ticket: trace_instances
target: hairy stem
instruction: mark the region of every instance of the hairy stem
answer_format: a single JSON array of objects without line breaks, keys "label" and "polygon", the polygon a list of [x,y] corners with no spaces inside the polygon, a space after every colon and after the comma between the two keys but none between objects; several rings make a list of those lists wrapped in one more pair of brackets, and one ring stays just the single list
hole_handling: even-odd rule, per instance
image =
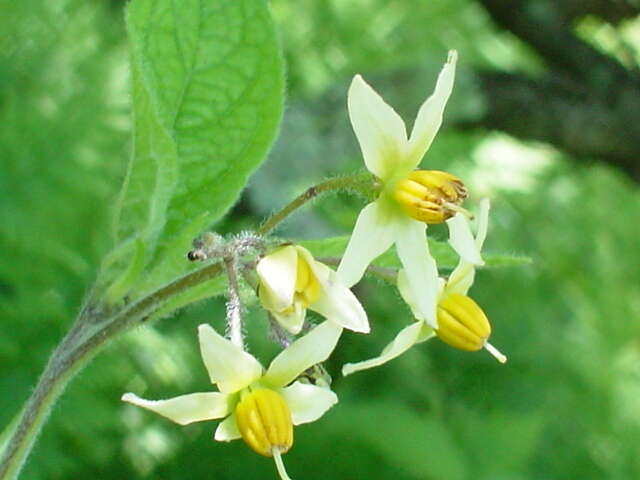
[{"label": "hairy stem", "polygon": [[242,349],[244,349],[244,342],[242,332],[242,322],[241,315],[242,306],[239,294],[239,290],[237,270],[237,260],[234,253],[224,258],[225,267],[228,279],[228,300],[226,305],[227,311],[227,318],[229,333],[229,338],[231,342]]},{"label": "hairy stem", "polygon": [[[33,445],[53,406],[74,374],[84,366],[111,340],[131,327],[142,324],[164,305],[172,299],[192,288],[219,276],[224,270],[223,262],[217,262],[203,267],[179,278],[150,294],[114,312],[106,311],[97,304],[89,304],[83,309],[74,325],[54,351],[44,371],[26,404],[20,417],[3,450],[0,459],[0,480],[13,480],[17,477]],[[365,172],[327,180],[309,189],[267,220],[258,230],[258,235],[266,235],[276,227],[292,213],[311,199],[328,192],[343,190],[369,195],[376,188],[375,179],[371,174]],[[235,277],[230,277],[230,283],[235,282],[237,288],[237,276],[234,270]]]},{"label": "hairy stem", "polygon": [[290,203],[267,219],[256,232],[259,235],[265,235],[269,233],[290,215],[309,201],[322,195],[334,191],[350,191],[370,197],[378,186],[375,177],[367,172],[359,172],[354,174],[330,179],[309,188],[297,197]]}]

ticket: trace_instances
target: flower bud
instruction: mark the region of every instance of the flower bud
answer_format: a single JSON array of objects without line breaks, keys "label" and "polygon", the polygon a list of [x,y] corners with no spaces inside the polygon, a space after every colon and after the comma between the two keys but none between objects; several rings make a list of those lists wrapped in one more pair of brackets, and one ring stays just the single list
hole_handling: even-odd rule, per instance
[{"label": "flower bud", "polygon": [[237,426],[246,444],[257,453],[266,456],[274,456],[274,450],[278,453],[286,453],[293,444],[293,427],[290,409],[282,396],[274,390],[262,388],[246,393],[236,407],[235,411]]},{"label": "flower bud", "polygon": [[460,211],[459,207],[467,196],[467,191],[462,181],[457,177],[446,172],[433,170],[415,170],[402,180],[398,182],[394,191],[394,197],[409,216],[417,220],[430,224],[442,223]]},{"label": "flower bud", "polygon": [[475,351],[485,348],[501,363],[506,363],[506,357],[490,344],[487,341],[491,333],[491,327],[485,314],[475,301],[468,296],[457,293],[452,293],[439,302],[437,311],[438,327],[436,334],[442,341],[456,348],[467,351]]}]

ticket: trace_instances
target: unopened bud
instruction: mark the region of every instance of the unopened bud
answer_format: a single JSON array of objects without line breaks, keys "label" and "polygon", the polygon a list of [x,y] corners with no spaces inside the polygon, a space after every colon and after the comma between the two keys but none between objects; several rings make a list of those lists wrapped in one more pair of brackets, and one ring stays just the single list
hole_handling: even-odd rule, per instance
[{"label": "unopened bud", "polygon": [[248,392],[237,405],[235,411],[237,426],[246,444],[257,453],[266,456],[273,456],[275,452],[279,454],[287,452],[293,443],[293,427],[290,409],[282,396],[274,390],[263,388]]},{"label": "unopened bud", "polygon": [[457,177],[446,172],[434,170],[415,170],[397,184],[393,196],[409,216],[417,220],[430,224],[442,223],[460,211],[465,211],[460,206],[467,196],[467,191],[462,181]]},{"label": "unopened bud", "polygon": [[456,348],[467,351],[475,351],[485,348],[497,359],[502,363],[506,362],[506,357],[491,345],[487,341],[491,333],[491,327],[485,314],[475,301],[468,296],[457,293],[452,293],[439,303],[437,312],[438,326],[436,333],[439,338],[446,343]]}]

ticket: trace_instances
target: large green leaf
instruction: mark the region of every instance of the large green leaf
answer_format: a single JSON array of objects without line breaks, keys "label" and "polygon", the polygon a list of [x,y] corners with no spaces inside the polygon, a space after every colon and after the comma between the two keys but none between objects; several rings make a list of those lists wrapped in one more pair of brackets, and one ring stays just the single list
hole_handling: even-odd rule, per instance
[{"label": "large green leaf", "polygon": [[[121,246],[112,261],[115,269],[123,270],[122,259],[132,256],[136,237],[144,242],[147,275],[137,285],[137,292],[148,290],[192,268],[183,259],[193,237],[222,216],[236,201],[249,176],[264,159],[277,131],[282,112],[284,85],[282,59],[266,2],[251,0],[185,0],[178,2],[167,0],[133,0],[126,13],[130,40],[133,84],[134,132],[133,155],[117,207],[115,235]],[[123,277],[118,277],[120,292]]]}]

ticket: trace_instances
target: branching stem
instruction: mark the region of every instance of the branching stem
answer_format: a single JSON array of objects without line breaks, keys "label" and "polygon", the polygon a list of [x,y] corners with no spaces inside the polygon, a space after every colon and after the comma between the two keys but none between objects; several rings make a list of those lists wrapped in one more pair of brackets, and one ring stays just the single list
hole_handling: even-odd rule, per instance
[{"label": "branching stem", "polygon": [[[142,324],[171,300],[190,289],[219,276],[224,270],[231,271],[225,261],[218,261],[181,277],[115,312],[103,310],[102,304],[93,303],[86,306],[80,313],[76,322],[53,353],[44,371],[24,408],[21,416],[5,445],[0,445],[0,480],[12,480],[17,477],[51,409],[74,374],[89,362],[108,342],[133,326]],[[268,219],[256,232],[263,237],[275,228],[292,213],[310,200],[331,191],[350,191],[370,196],[376,187],[375,178],[370,174],[366,172],[330,179],[310,188]],[[242,342],[241,326],[237,321],[231,329],[233,342]],[[230,284],[235,283],[235,287],[230,288],[229,295],[237,295],[237,270],[229,274]]]}]

